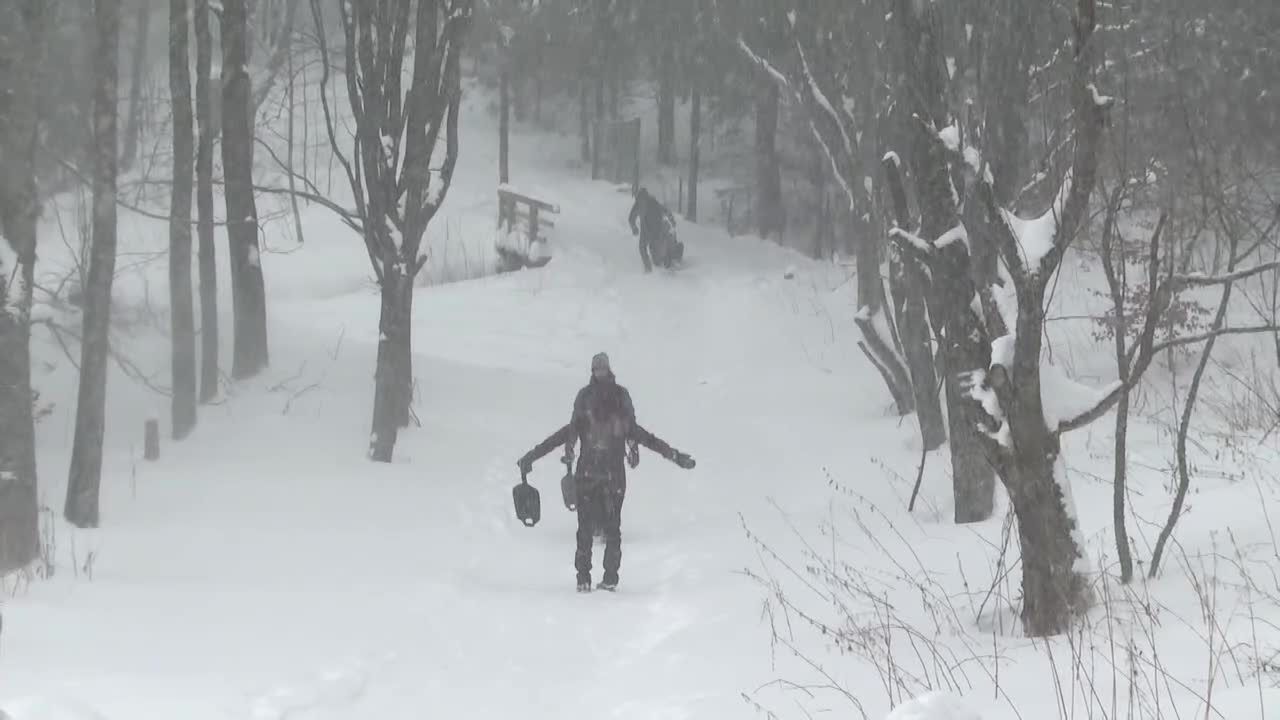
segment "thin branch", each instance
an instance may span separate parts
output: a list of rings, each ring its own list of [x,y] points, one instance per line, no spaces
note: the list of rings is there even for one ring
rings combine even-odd
[[[1273,261],[1249,268],[1228,273],[1223,275],[1209,276],[1197,273],[1178,275],[1174,276],[1173,281],[1178,288],[1187,287],[1204,287],[1224,284],[1245,279],[1267,272],[1280,269],[1280,261]]]

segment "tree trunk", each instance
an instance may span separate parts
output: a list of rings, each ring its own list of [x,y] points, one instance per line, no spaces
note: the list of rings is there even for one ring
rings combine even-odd
[[[252,181],[252,131],[250,125],[250,79],[247,72],[247,29],[246,0],[225,0],[222,33],[222,124],[223,132],[222,153],[224,170],[227,226],[231,256],[233,300],[233,355],[232,376],[238,380],[252,377],[267,367],[269,362],[264,281],[258,239],[258,221]]]
[[[1127,433],[1129,410],[1129,393],[1125,391],[1117,404],[1115,426],[1114,452],[1113,507],[1113,520],[1115,539],[1121,571],[1121,582],[1127,584],[1133,579],[1133,562],[1127,532],[1125,503],[1127,482]],[[1127,382],[1127,377],[1121,377],[1120,382]]]
[[[963,374],[984,365],[974,365],[982,360],[971,342],[957,340],[961,323],[953,321],[948,324],[942,359],[945,374],[944,385],[947,399],[952,477],[954,497],[954,521],[958,524],[981,522],[990,518],[994,510],[995,472],[984,451],[972,400],[963,385]]]
[[[908,383],[911,389],[921,431],[923,447],[927,450],[935,449],[946,441],[936,371],[927,301],[931,288],[925,269],[917,259],[903,256],[895,245],[890,254],[890,284],[894,313],[910,378]],[[897,156],[884,158],[886,183],[896,218],[896,225],[901,228],[911,227],[906,193]],[[858,246],[859,292],[861,297],[863,283],[874,283],[875,287],[871,292],[884,292],[880,284],[878,255],[868,254],[868,249]],[[860,304],[870,303],[874,298],[869,295],[866,300],[860,299]],[[896,398],[901,391],[895,391],[893,382],[889,388]]]
[[[901,294],[895,292],[895,315],[903,347],[903,351],[910,376],[910,384],[924,449],[934,450],[946,442],[947,434],[945,430],[926,300],[927,282],[923,269],[913,260],[891,261],[891,273],[897,273]]]
[[[970,372],[988,368],[990,348],[983,346],[980,317],[971,307],[976,296],[967,247],[959,242],[936,249],[933,260],[931,288],[927,298],[929,314],[940,352],[947,401],[955,519],[957,523],[977,522],[989,518],[994,506],[994,469],[987,459],[977,426],[979,418],[976,402],[970,399],[961,379]],[[909,163],[916,182],[922,220],[919,235],[931,244],[962,223],[945,146],[920,119],[925,118],[937,128],[944,127],[949,119],[945,108],[947,76],[939,40],[936,36],[937,10],[928,5],[921,15],[904,0],[897,5],[906,40],[905,63],[912,104],[902,109],[901,125],[912,128]]]
[[[387,263],[384,267],[384,275],[381,292],[380,331],[375,374],[375,391],[372,428],[368,455],[370,459],[379,462],[391,462],[398,432],[402,426],[401,417],[407,407],[405,379],[411,377],[411,368],[405,366],[405,362],[410,358],[412,279],[401,273],[397,264]]]
[[[828,231],[826,174],[825,170],[829,163],[821,144],[812,134],[806,134],[806,148],[809,153],[809,179],[812,186],[811,204],[809,210],[813,223],[813,237],[810,256],[819,260],[828,258]]]
[[[675,133],[676,123],[675,118],[676,100],[675,83],[676,65],[673,48],[668,47],[663,49],[659,63],[658,120],[658,162],[664,165],[672,165],[676,164],[675,141]]]
[[[129,112],[119,164],[121,173],[130,170],[137,158],[141,119],[141,109],[142,87],[144,83],[147,47],[149,30],[150,4],[149,0],[136,0],[137,5],[135,22],[136,32],[135,43],[131,60],[129,102]]]
[[[780,90],[772,78],[760,76],[757,80],[756,113],[756,141],[755,145],[756,163],[756,196],[755,211],[756,229],[761,238],[779,238],[785,225],[785,212],[783,208],[780,164],[776,146],[780,98]]]
[[[37,3],[27,5],[32,14],[21,13],[13,3],[0,7],[0,95],[14,99],[6,106],[0,104],[0,156],[8,160],[0,169],[0,234],[4,235],[18,265],[15,269],[0,261],[0,575],[28,565],[39,555],[39,515],[30,355],[30,326],[39,210],[35,153],[38,143],[37,81],[44,29]]]
[[[1029,637],[1042,637],[1065,632],[1075,612],[1087,606],[1087,586],[1077,567],[1081,551],[1077,543],[1078,531],[1072,499],[1062,493],[1066,485],[1058,435],[1046,431],[1037,433],[1028,433],[1013,440],[1014,452],[1003,474],[1017,520],[1022,557],[1023,627]]]
[[[212,40],[209,19],[210,11],[207,0],[194,0],[194,29],[196,44],[196,111],[199,129],[196,163],[196,187],[199,283],[201,324],[200,400],[207,403],[216,397],[219,389],[219,322],[217,304],[217,269],[214,239],[214,207],[212,178],[213,156],[213,142],[216,132],[216,122],[212,107],[211,81]]]
[[[691,102],[689,152],[689,162],[686,211],[686,219],[691,222],[698,222],[698,191],[700,152],[701,118],[702,95],[700,88],[695,85],[692,91]]]
[[[592,148],[593,144],[591,136],[591,118],[589,97],[590,93],[588,80],[584,77],[579,79],[579,101],[580,139],[581,159],[584,163],[592,161]]]
[[[593,135],[591,146],[592,179],[597,181],[601,177],[604,159],[601,154],[605,127],[606,97],[606,86],[605,69],[601,61],[595,80],[595,94],[594,111],[592,119]]]
[[[91,249],[85,293],[78,401],[68,486],[64,511],[66,519],[76,527],[97,527],[99,522],[99,497],[103,452],[111,296],[116,257],[117,125],[118,50],[120,19],[120,0],[94,0],[96,37],[94,111],[94,158]]]
[[[511,103],[510,102],[510,63],[509,58],[503,57],[500,81],[500,112],[499,135],[499,184],[505,184],[509,182],[509,136]]]
[[[170,223],[169,267],[172,347],[172,434],[175,440],[185,438],[195,426],[197,395],[196,360],[191,268],[191,216],[194,149],[188,30],[190,20],[187,0],[170,0],[169,78],[173,111],[173,178]]]
[[[1029,138],[1028,123],[1030,84],[1027,80],[1031,34],[1030,5],[1022,0],[1004,0],[996,4],[994,16],[995,32],[986,33],[988,44],[986,77],[991,79],[985,97],[990,98],[988,125],[983,132],[986,137],[986,155],[990,157],[996,199],[1001,206],[1013,208],[1028,169]]]

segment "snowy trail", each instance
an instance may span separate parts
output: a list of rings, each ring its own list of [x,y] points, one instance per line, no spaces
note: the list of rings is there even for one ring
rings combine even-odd
[[[816,449],[839,442],[850,418],[878,416],[874,388],[832,386],[826,373],[851,357],[815,309],[824,292],[780,275],[795,257],[772,246],[698,226],[681,227],[691,265],[680,272],[644,274],[626,220],[630,196],[526,159],[518,173],[562,205],[553,261],[546,269],[420,290],[415,303],[414,351],[422,428],[404,432],[391,467],[364,462],[377,300],[363,281],[358,247],[345,237],[312,239],[306,248],[324,274],[311,286],[288,274],[272,284],[273,372],[223,405],[205,410],[195,441],[168,446],[161,462],[135,467],[118,438],[104,487],[105,529],[74,538],[95,550],[93,579],[41,584],[6,611],[0,694],[79,698],[111,718],[411,718],[430,708],[455,708],[468,718],[656,718],[723,717],[748,711],[740,696],[770,678],[766,636],[758,631],[759,593],[738,571],[753,562],[739,516],[764,511],[765,497],[821,475]],[[517,456],[564,422],[593,352],[609,351],[646,427],[698,458],[699,468],[688,473],[647,452],[631,477],[624,515],[622,585],[617,595],[573,593],[573,517],[560,506],[556,457],[544,458],[531,479],[543,492],[543,523],[530,531],[514,521],[510,498]],[[492,193],[482,148],[459,179],[458,207]],[[51,447],[45,477],[62,476],[66,459]],[[126,428],[147,411],[124,402]]]

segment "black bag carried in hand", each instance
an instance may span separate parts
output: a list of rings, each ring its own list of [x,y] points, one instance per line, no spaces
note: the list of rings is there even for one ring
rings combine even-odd
[[[566,456],[562,460],[566,468],[565,473],[561,481],[562,499],[566,508],[571,512],[576,511],[577,487],[577,483],[572,471],[572,457]]]
[[[512,493],[517,517],[526,527],[533,527],[540,521],[540,494],[538,490],[527,482],[527,477],[522,473],[521,482],[513,487]]]

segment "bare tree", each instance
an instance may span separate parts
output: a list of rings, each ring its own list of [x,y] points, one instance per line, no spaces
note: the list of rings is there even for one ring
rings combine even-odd
[[[1022,218],[998,203],[991,166],[978,149],[968,145],[938,106],[943,104],[945,76],[937,71],[936,8],[904,0],[897,7],[908,48],[909,92],[913,104],[914,166],[926,219],[932,207],[956,218],[960,193],[954,191],[953,178],[962,172],[965,182],[962,220],[939,235],[927,229],[923,238],[899,228],[892,235],[903,251],[916,254],[951,285],[945,294],[953,305],[975,306],[979,321],[966,324],[973,347],[948,357],[949,371],[966,377],[967,417],[977,421],[976,438],[1005,485],[1015,512],[1022,551],[1023,626],[1028,635],[1041,636],[1065,631],[1073,615],[1090,603],[1084,558],[1069,483],[1061,458],[1061,435],[1092,423],[1113,408],[1141,378],[1156,354],[1168,348],[1202,342],[1226,334],[1275,331],[1273,326],[1216,329],[1157,343],[1154,336],[1172,297],[1183,288],[1225,285],[1277,269],[1274,262],[1216,276],[1181,274],[1162,258],[1163,217],[1147,244],[1147,287],[1152,288],[1136,345],[1128,351],[1119,381],[1097,391],[1077,385],[1044,393],[1045,370],[1041,357],[1047,292],[1085,216],[1096,178],[1104,124],[1112,99],[1099,93],[1090,79],[1094,68],[1095,0],[1076,0],[1070,84],[1072,131],[1070,165],[1047,209],[1034,218]]]
[[[196,112],[199,130],[195,169],[196,175],[196,186],[201,348],[200,375],[200,400],[207,403],[217,395],[219,379],[219,330],[217,304],[217,270],[214,240],[213,160],[213,144],[217,131],[212,105],[211,74],[212,44],[209,0],[194,0],[194,31],[196,43]]]
[[[322,82],[321,89],[332,148],[345,170],[356,200],[362,234],[381,291],[380,334],[377,357],[372,428],[368,457],[373,460],[390,463],[399,429],[407,424],[412,391],[411,320],[414,279],[427,260],[421,246],[424,233],[447,196],[458,157],[461,54],[472,19],[474,0],[418,0],[393,6],[339,2],[343,33],[348,97],[356,126],[351,162],[337,143],[335,125]],[[319,0],[310,2],[326,68],[328,52]],[[413,60],[410,86],[402,91],[401,83],[407,59]],[[432,166],[437,150],[443,150],[438,166]],[[414,51],[406,52],[410,35]]]
[[[265,290],[258,234],[259,226],[253,186],[253,147],[251,83],[247,68],[248,36],[246,0],[224,0],[222,20],[222,154],[225,177],[226,216],[230,250],[233,299],[233,353],[232,376],[238,379],[251,378],[269,365]]]
[[[196,424],[197,387],[195,336],[191,268],[192,233],[191,220],[194,161],[194,145],[188,33],[190,14],[187,0],[170,0],[169,57],[169,78],[173,118],[173,179],[170,216],[169,275],[170,283],[172,394],[171,398],[172,434],[175,439],[185,438]]]
[[[111,297],[116,257],[117,126],[118,50],[120,27],[120,0],[94,0],[96,38],[93,128],[94,154],[91,250],[85,292],[78,401],[68,487],[64,511],[66,519],[76,527],[97,527],[99,520],[99,500],[104,436]]]
[[[39,549],[37,475],[30,354],[30,335],[39,208],[36,181],[36,152],[39,124],[37,94],[44,32],[44,0],[24,0],[20,2],[0,2],[0,160],[0,281],[0,574],[25,566],[37,557]]]

